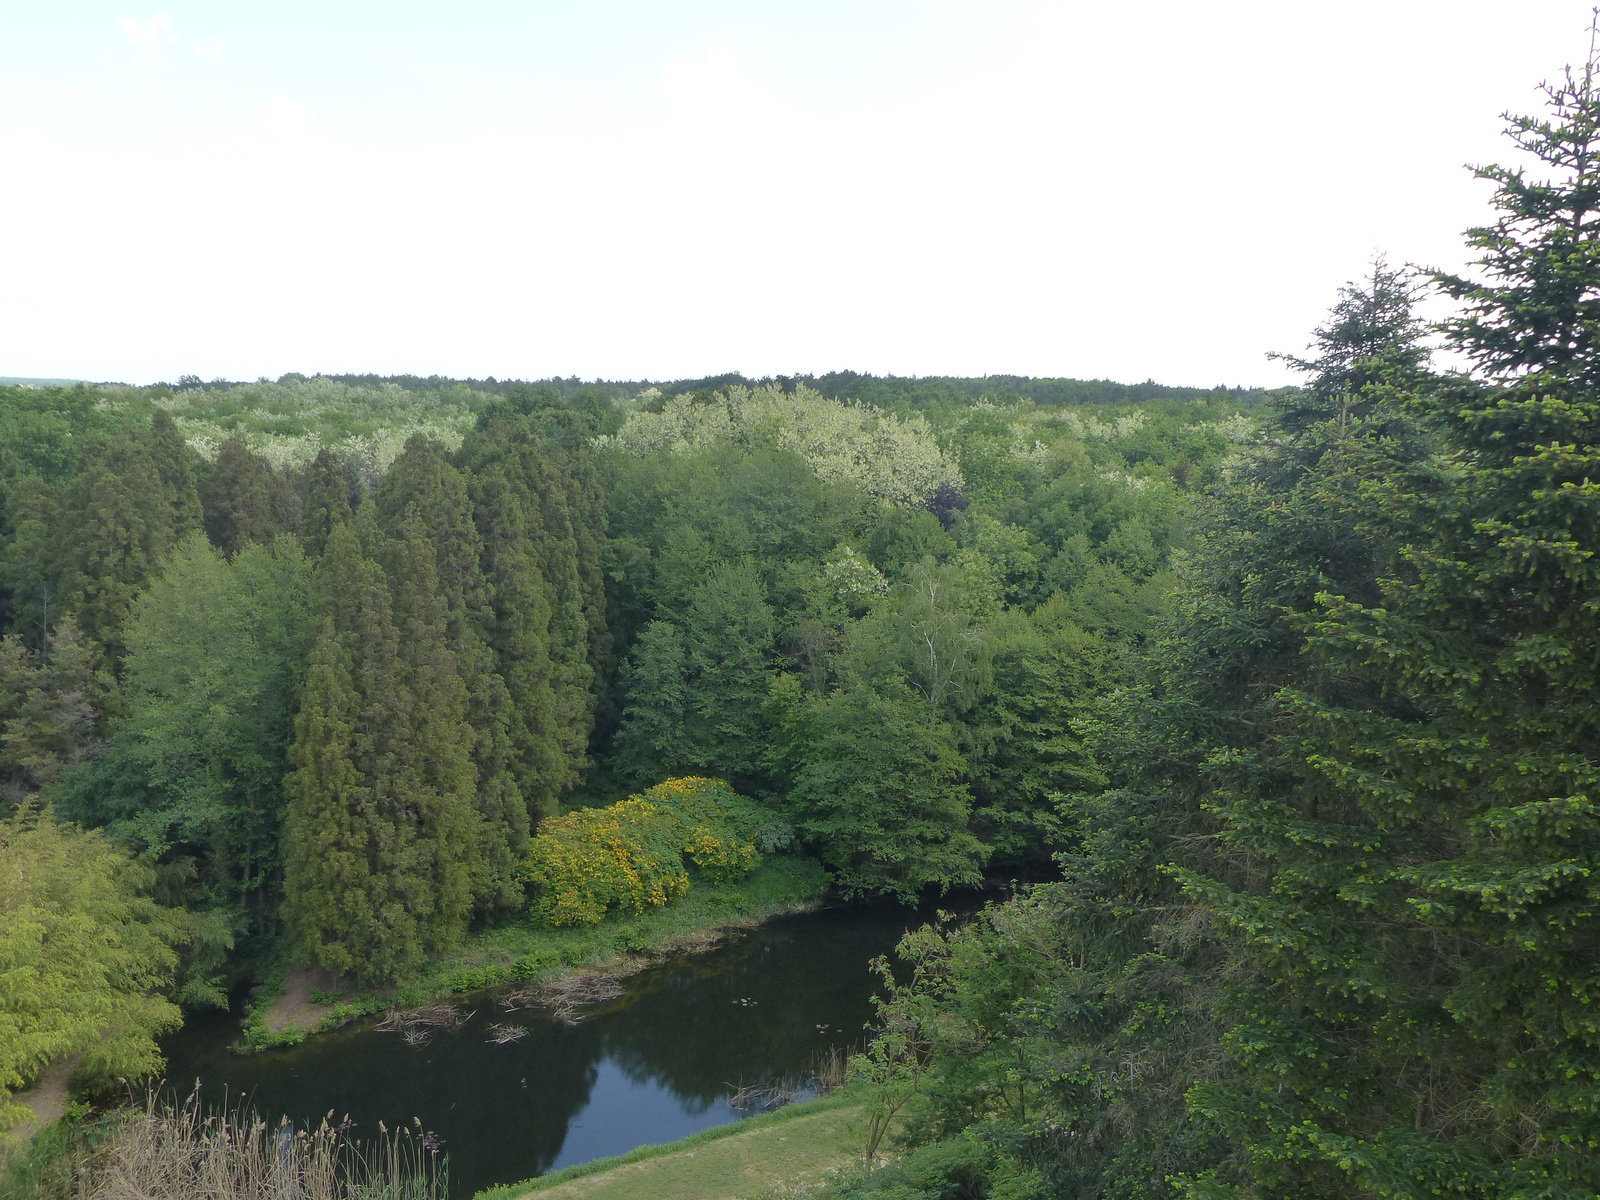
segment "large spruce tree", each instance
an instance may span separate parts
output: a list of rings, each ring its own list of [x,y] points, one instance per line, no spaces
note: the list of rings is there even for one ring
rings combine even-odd
[[[1358,393],[1370,411],[1312,413],[1302,433],[1324,447],[1293,487],[1247,507],[1194,601],[1193,644],[1184,667],[1223,700],[1186,726],[1203,753],[1204,802],[1219,822],[1223,859],[1181,877],[1234,943],[1226,1069],[1193,1089],[1192,1100],[1239,1151],[1233,1160],[1190,1180],[1195,1196],[1579,1197],[1600,1189],[1599,885],[1600,691],[1600,517],[1595,429],[1600,419],[1600,146],[1600,100],[1592,64],[1548,89],[1548,116],[1511,119],[1512,141],[1536,160],[1538,177],[1500,166],[1477,172],[1496,185],[1497,223],[1468,233],[1481,273],[1437,280],[1467,308],[1447,329],[1471,367],[1423,388],[1397,363]]]

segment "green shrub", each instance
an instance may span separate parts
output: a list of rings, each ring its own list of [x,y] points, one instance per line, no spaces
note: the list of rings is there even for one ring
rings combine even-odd
[[[531,911],[535,919],[552,926],[596,924],[613,908],[638,913],[676,901],[689,891],[691,868],[709,883],[725,883],[745,876],[759,863],[761,851],[784,848],[793,838],[785,825],[717,780],[689,777],[668,780],[639,795],[604,808],[582,809],[543,822],[520,875],[536,889]]]

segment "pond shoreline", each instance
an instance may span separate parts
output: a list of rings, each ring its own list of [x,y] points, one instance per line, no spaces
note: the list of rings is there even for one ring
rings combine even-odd
[[[239,1018],[222,1012],[199,1016],[162,1044],[169,1063],[163,1091],[179,1102],[198,1084],[211,1104],[245,1104],[272,1125],[286,1117],[296,1129],[349,1119],[359,1138],[403,1126],[432,1135],[450,1156],[452,1200],[466,1200],[485,1188],[536,1177],[644,1146],[669,1144],[707,1128],[736,1123],[755,1108],[734,1099],[746,1091],[771,1091],[773,1101],[812,1094],[815,1080],[836,1080],[841,1059],[860,1049],[874,1015],[870,995],[882,986],[867,964],[935,914],[926,909],[893,904],[825,905],[818,910],[753,923],[704,953],[681,953],[656,960],[610,987],[542,998],[574,1001],[569,1010],[514,993],[539,989],[532,982],[439,1005],[403,1019],[374,1016],[268,1054],[236,1054]],[[587,985],[583,975],[569,970],[560,977]]]
[[[555,929],[508,925],[481,933],[453,957],[431,965],[418,980],[399,988],[353,992],[339,991],[337,982],[323,969],[283,966],[246,1008],[238,1051],[245,1054],[296,1045],[310,1036],[339,1029],[365,1018],[437,1004],[455,998],[521,985],[535,991],[578,976],[619,979],[672,959],[702,954],[724,943],[731,934],[757,927],[777,917],[816,911],[829,904],[828,880],[819,863],[799,856],[781,856],[763,863],[747,880],[723,887],[699,889],[671,908],[606,919],[597,926]]]

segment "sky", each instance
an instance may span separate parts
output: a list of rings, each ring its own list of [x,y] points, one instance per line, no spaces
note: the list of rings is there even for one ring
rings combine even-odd
[[[1339,4],[964,0],[625,0],[420,3],[348,0],[205,3],[0,0],[0,376],[132,381],[276,377],[287,371],[630,379],[830,372],[1060,376],[1197,385],[1276,385],[1292,378],[1268,352],[1300,350],[1343,284],[1373,259],[1456,269],[1466,264],[1460,231],[1488,219],[1490,190],[1464,164],[1514,160],[1499,114],[1538,109],[1538,84],[1588,53],[1589,5],[1568,0],[1340,0]]]

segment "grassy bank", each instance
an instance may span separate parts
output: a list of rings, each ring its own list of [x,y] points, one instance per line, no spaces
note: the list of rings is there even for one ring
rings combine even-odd
[[[776,1112],[708,1130],[671,1144],[641,1147],[625,1155],[597,1160],[524,1182],[480,1191],[474,1200],[517,1200],[528,1195],[548,1200],[650,1200],[669,1196],[679,1200],[741,1200],[787,1185],[812,1181],[859,1158],[865,1141],[865,1122],[861,1099],[846,1089],[824,1099],[790,1106]]]
[[[698,885],[675,905],[634,915],[614,915],[591,927],[540,928],[524,917],[484,930],[470,938],[458,953],[439,961],[401,988],[384,991],[347,992],[307,986],[308,975],[284,969],[266,985],[246,1017],[245,1042],[254,1049],[299,1043],[310,1033],[338,1027],[360,1017],[393,1008],[424,1005],[454,995],[515,982],[547,980],[578,968],[601,967],[627,956],[660,956],[706,948],[727,928],[750,926],[782,913],[801,911],[818,903],[827,892],[827,877],[816,860],[800,856],[771,856],[746,878],[723,886]]]

